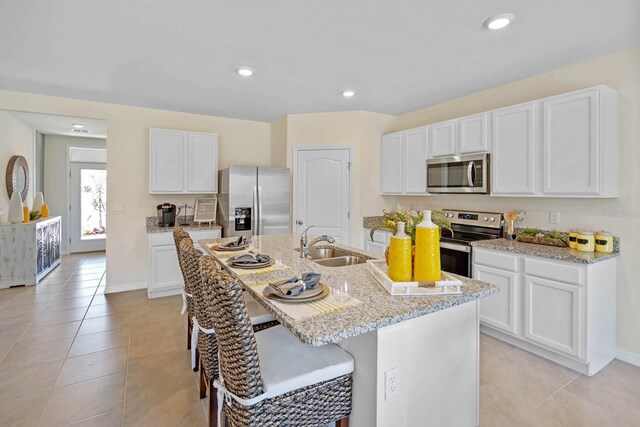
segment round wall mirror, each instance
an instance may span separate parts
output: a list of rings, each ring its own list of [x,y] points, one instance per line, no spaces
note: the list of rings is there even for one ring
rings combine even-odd
[[[8,163],[6,174],[6,186],[9,198],[11,197],[14,191],[19,192],[24,202],[27,198],[29,187],[29,168],[25,157],[21,156],[12,156]]]

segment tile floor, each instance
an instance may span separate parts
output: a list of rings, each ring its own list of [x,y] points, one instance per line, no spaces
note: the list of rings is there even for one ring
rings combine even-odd
[[[96,254],[64,256],[62,264],[36,287],[0,290],[0,425],[5,426],[122,426],[206,426],[208,401],[198,399],[196,376],[190,368],[186,342],[185,319],[180,315],[181,297],[147,300],[146,290],[104,295],[104,254]],[[640,368],[616,360],[594,377],[589,378],[483,334],[481,341],[480,421],[483,426],[640,426]]]

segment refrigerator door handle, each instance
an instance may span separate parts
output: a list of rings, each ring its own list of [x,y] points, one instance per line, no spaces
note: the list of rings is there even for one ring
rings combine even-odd
[[[257,234],[261,235],[264,231],[263,228],[262,207],[262,191],[261,186],[258,185],[257,188],[258,211],[257,224]]]
[[[252,235],[255,235],[254,236],[258,234],[257,226],[258,222],[258,201],[257,186],[253,186],[253,203],[252,224]]]

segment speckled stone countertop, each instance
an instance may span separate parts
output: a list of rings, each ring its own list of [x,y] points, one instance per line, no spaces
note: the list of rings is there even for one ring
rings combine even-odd
[[[562,248],[508,240],[500,238],[500,239],[476,241],[471,243],[474,247],[478,247],[540,257],[576,263],[591,264],[620,256],[619,252],[608,253],[592,252],[582,252],[574,249],[566,248]]]
[[[368,217],[363,217],[363,227],[366,228],[372,228],[375,224],[379,223],[383,220],[383,216],[370,216]]]
[[[176,223],[183,226],[187,231],[192,230],[200,230],[221,229],[221,226],[217,224],[213,224],[203,223],[202,225],[196,224],[191,224],[193,220],[193,215],[188,215],[185,221],[184,216],[181,216],[176,219]],[[147,233],[154,233],[173,232],[173,227],[161,227],[157,225],[157,217],[146,217],[146,229]],[[186,221],[186,223],[190,225],[184,225]]]
[[[252,237],[254,246],[260,253],[264,253],[292,268],[293,271],[278,271],[273,273],[243,276],[239,278],[248,290],[278,320],[303,342],[312,346],[320,346],[330,343],[335,343],[347,338],[359,335],[387,326],[442,310],[491,295],[498,292],[498,288],[485,282],[460,277],[464,284],[462,294],[445,296],[390,296],[367,270],[366,264],[341,267],[328,267],[322,266],[306,258],[300,258],[300,253],[293,249],[299,247],[299,235],[295,234]],[[246,285],[280,280],[309,271],[321,273],[325,279],[331,276],[340,275],[347,279],[351,287],[349,292],[355,298],[363,302],[340,311],[295,321],[277,308],[261,295]],[[336,246],[354,253],[375,258],[372,254],[343,245],[333,244]],[[213,243],[229,241],[230,239],[200,240],[200,245],[204,248]]]

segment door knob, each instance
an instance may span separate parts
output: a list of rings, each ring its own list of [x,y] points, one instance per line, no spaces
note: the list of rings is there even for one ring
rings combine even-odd
[[[297,220],[297,224],[299,225],[303,225],[303,220]]]

